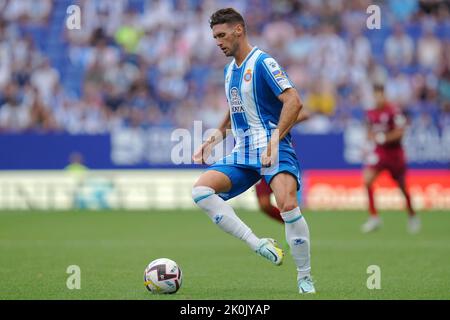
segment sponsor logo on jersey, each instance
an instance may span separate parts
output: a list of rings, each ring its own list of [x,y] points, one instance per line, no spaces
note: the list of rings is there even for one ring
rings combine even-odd
[[[240,113],[245,112],[242,100],[239,94],[238,88],[234,87],[230,89],[230,96],[231,112],[234,113]]]

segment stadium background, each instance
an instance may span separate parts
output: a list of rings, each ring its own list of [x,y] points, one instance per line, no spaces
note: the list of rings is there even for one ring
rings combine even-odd
[[[388,0],[384,1],[346,0],[257,1],[23,0],[0,0],[0,299],[413,299],[449,299],[450,153],[450,22],[448,1]],[[170,138],[175,129],[185,129],[195,137],[216,126],[227,108],[223,88],[223,68],[227,60],[215,46],[207,21],[212,11],[223,6],[233,6],[242,11],[248,23],[251,43],[272,53],[286,69],[312,114],[312,119],[292,129],[303,172],[302,212],[310,225],[313,275],[318,293],[312,298],[297,295],[294,262],[288,257],[281,267],[274,268],[233,238],[217,229],[193,203],[190,195],[191,185],[203,168],[172,161],[171,154],[178,142]],[[384,224],[378,232],[366,236],[358,230],[367,217],[365,192],[362,187],[361,170],[365,141],[363,111],[372,104],[371,82],[384,81],[389,98],[408,114],[409,124],[404,142],[410,165],[409,185],[424,228],[418,235],[407,234],[403,200],[386,175],[377,182],[376,196]],[[142,283],[142,272],[149,261],[161,257],[171,258],[181,266],[184,276],[182,289],[173,296],[150,296]],[[284,227],[258,211],[253,189],[232,200],[238,214],[258,236],[269,236],[283,243]],[[366,24],[368,4],[381,6],[381,30],[367,30]],[[81,30],[69,30],[66,26],[67,8],[75,3],[81,7]],[[380,266],[382,290],[368,290],[368,267]],[[77,265],[81,271],[81,290],[71,290],[67,284],[71,276],[68,266]]]
[[[191,208],[190,185],[199,173],[189,161],[174,163],[171,157],[176,142],[170,137],[176,128],[185,128],[195,136],[194,121],[201,121],[200,133],[217,125],[227,107],[223,89],[223,67],[228,61],[215,46],[208,24],[208,17],[215,8],[233,6],[242,11],[247,21],[251,43],[273,54],[284,67],[299,91],[307,109],[313,113],[311,119],[293,129],[295,145],[303,170],[303,206],[315,209],[364,209],[366,200],[360,173],[364,151],[364,111],[373,104],[371,84],[376,81],[385,83],[387,96],[408,114],[409,124],[404,143],[411,169],[409,179],[414,202],[419,209],[450,209],[450,17],[448,1],[393,0],[372,2],[363,0],[337,1],[306,0],[302,1],[161,1],[156,0],[16,1],[0,0],[0,208],[36,209],[81,207],[102,208]],[[377,200],[382,208],[403,208],[403,200],[385,175],[378,183]],[[371,4],[380,4],[382,28],[377,31],[366,28],[367,8]],[[67,9],[72,3],[81,7],[81,30],[70,30],[66,27]],[[254,194],[250,191],[236,203],[241,207],[255,208]]]

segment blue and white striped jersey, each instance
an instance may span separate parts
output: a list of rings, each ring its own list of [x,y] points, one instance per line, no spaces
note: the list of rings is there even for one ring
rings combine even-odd
[[[287,75],[275,60],[269,55],[256,47],[254,47],[239,67],[234,60],[224,68],[225,84],[225,90],[230,110],[232,126],[232,130],[236,143],[233,151],[247,151],[256,149],[266,147],[271,135],[271,131],[277,127],[282,107],[282,104],[277,97],[285,90],[293,86]],[[288,134],[284,139],[291,146],[291,138]]]

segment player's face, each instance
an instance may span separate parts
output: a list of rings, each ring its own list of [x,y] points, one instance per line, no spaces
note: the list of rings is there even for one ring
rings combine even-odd
[[[212,29],[213,33],[213,36],[216,41],[217,46],[219,47],[226,56],[232,56],[236,53],[238,44],[237,30],[237,25],[231,25],[226,23],[224,24],[214,25]]]

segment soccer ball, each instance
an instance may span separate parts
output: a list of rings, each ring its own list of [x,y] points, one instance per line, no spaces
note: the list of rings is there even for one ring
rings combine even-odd
[[[182,274],[181,270],[175,261],[165,258],[161,258],[153,261],[147,266],[144,272],[144,284],[149,291],[153,293],[160,294],[172,294],[178,291],[181,286],[182,282]]]

